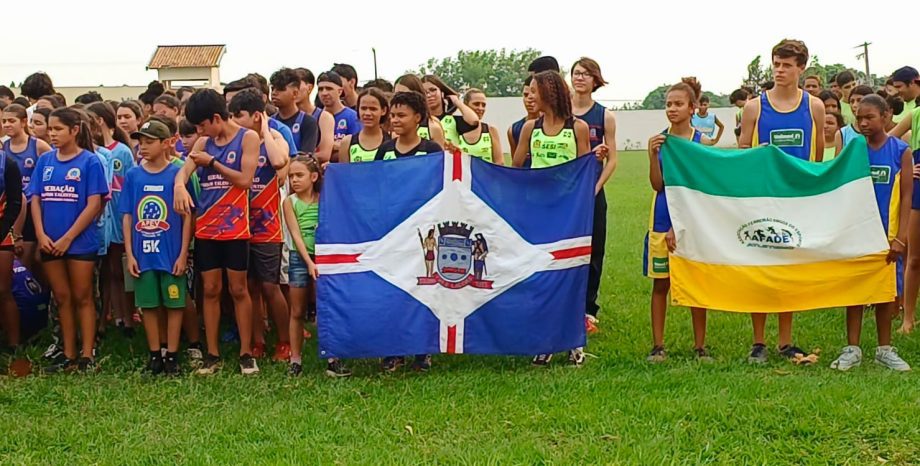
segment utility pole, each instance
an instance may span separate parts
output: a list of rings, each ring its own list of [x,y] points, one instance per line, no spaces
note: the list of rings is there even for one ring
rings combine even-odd
[[[865,74],[868,85],[873,86],[876,84],[871,82],[871,79],[869,63],[869,57],[868,46],[873,44],[867,42],[862,43],[853,48],[862,48],[864,51],[856,56],[857,59],[861,58],[864,59],[865,69]]]
[[[376,49],[372,48],[373,59],[374,65],[374,76],[375,82],[378,78],[377,71],[377,60]]]

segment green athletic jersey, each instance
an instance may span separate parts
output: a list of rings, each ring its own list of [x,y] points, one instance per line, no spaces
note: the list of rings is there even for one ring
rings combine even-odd
[[[856,121],[855,115],[852,110],[851,106],[847,103],[840,101],[841,113],[846,124],[850,124],[855,125]]]
[[[474,144],[467,143],[465,138],[461,137],[459,147],[461,151],[468,154],[482,159],[490,163],[494,162],[492,158],[492,138],[487,124],[481,122],[481,133],[479,139]]]
[[[196,200],[200,194],[201,190],[199,179],[196,172],[193,172],[189,178],[189,182],[192,186],[194,193]],[[169,162],[180,167],[184,167],[185,161],[179,158],[174,158]]]
[[[308,203],[301,200],[294,194],[289,196],[292,202],[292,207],[299,227],[300,233],[308,253],[313,254],[315,251],[315,234],[318,223],[319,206],[318,203]]]
[[[904,118],[908,118],[912,116],[914,111],[917,107],[916,100],[911,100],[913,101],[904,102],[904,106],[903,111],[899,114],[893,116],[892,121],[896,124],[903,120]]]
[[[445,140],[457,146],[459,146],[460,139],[457,127],[457,123],[455,117],[452,115],[443,115],[440,119],[444,134]]]
[[[532,168],[545,168],[561,164],[574,159],[578,156],[573,117],[566,120],[563,127],[557,135],[547,135],[543,129],[543,116],[536,121],[530,141]]]
[[[353,135],[349,148],[349,161],[352,163],[373,161],[375,158],[377,150],[376,148],[369,150],[365,149],[360,143],[360,133]]]
[[[916,151],[920,150],[920,107],[913,109],[912,117],[912,121],[910,142],[910,146],[912,151]]]
[[[429,123],[426,119],[426,121],[421,123],[417,130],[417,133],[421,139],[431,140],[429,125]]]

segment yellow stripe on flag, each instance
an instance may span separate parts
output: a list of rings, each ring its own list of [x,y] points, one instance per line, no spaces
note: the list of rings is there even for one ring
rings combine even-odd
[[[670,255],[671,296],[673,305],[749,313],[772,313],[891,302],[896,296],[895,264],[885,264],[886,251],[852,259],[802,264],[767,266],[716,265],[697,262],[674,255]]]

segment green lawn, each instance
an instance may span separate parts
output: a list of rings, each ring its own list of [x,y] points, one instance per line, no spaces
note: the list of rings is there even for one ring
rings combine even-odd
[[[626,153],[608,191],[610,221],[600,334],[591,339],[588,351],[594,355],[582,369],[568,368],[559,359],[548,369],[532,368],[526,358],[438,356],[431,374],[379,375],[375,360],[352,363],[356,373],[351,379],[331,380],[323,376],[314,341],[309,342],[305,376],[289,380],[282,365],[263,362],[260,376],[245,379],[231,369],[236,361],[227,361],[224,373],[210,378],[188,376],[175,380],[151,380],[137,372],[146,353],[141,334],[130,345],[112,333],[101,344],[101,373],[95,376],[0,378],[0,464],[173,463],[205,464],[353,463],[642,464],[683,463],[751,464],[828,463],[920,463],[920,400],[917,374],[897,374],[869,363],[846,374],[833,372],[827,366],[845,342],[842,310],[805,313],[796,319],[796,341],[801,347],[825,350],[817,367],[794,367],[774,356],[767,367],[749,367],[744,361],[751,341],[748,316],[722,313],[710,315],[709,341],[717,362],[703,366],[691,358],[692,337],[688,311],[675,308],[666,333],[671,360],[655,367],[644,362],[651,345],[648,312],[650,282],[641,276],[641,253],[650,194],[644,153]],[[895,343],[907,361],[920,365],[919,338],[896,337]],[[874,319],[866,318],[863,349],[874,355]],[[768,334],[775,337],[775,319],[771,319]]]

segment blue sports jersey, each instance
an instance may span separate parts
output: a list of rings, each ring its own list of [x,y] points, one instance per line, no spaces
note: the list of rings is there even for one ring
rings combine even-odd
[[[18,260],[14,259],[13,265],[12,288],[12,295],[20,314],[20,335],[22,340],[27,340],[48,326],[48,304],[50,300],[50,292],[43,289],[41,285],[27,268],[21,264]]]
[[[334,115],[335,124],[334,137],[337,142],[347,135],[355,135],[359,133],[362,128],[357,112],[348,107],[344,107],[343,109]]]
[[[278,131],[282,135],[288,146],[288,151],[290,156],[296,155],[298,151],[290,128],[276,119],[269,117],[268,122],[269,128]]]
[[[130,215],[132,251],[141,272],[152,271],[172,272],[174,265],[181,253],[183,219],[175,210],[173,206],[175,178],[181,167],[171,163],[158,173],[151,173],[142,165],[129,170],[125,180],[124,191],[118,210],[121,216]]]
[[[576,115],[576,118],[583,120],[588,125],[589,133],[590,148],[593,150],[599,145],[604,142],[605,128],[605,123],[606,107],[596,102],[595,101],[589,111],[582,115]]]
[[[709,113],[704,117],[702,117],[696,113],[693,113],[691,124],[693,128],[710,138],[711,138],[715,135],[716,127],[716,117],[713,113]]]
[[[124,179],[128,171],[136,165],[133,154],[128,146],[116,141],[111,145],[107,147],[111,153],[112,172],[111,193],[111,200],[106,204],[105,213],[112,221],[106,222],[106,236],[109,243],[122,244],[124,243],[123,233],[120,220],[121,216],[117,215],[117,211],[122,193],[123,189]]]
[[[27,147],[21,152],[13,152],[11,145],[12,141],[8,140],[4,142],[2,147],[4,152],[13,158],[17,163],[22,178],[23,190],[25,191],[30,183],[32,174],[36,163],[39,156],[37,146],[37,140],[33,137],[29,137]]]
[[[666,199],[665,190],[654,193],[650,214],[649,231],[654,232],[665,233],[670,230],[672,226]],[[697,143],[701,142],[702,133],[697,130],[694,130],[692,141]],[[662,167],[661,156],[659,151],[658,158],[658,163],[660,168]],[[670,128],[662,132],[664,134],[670,134]]]
[[[520,138],[523,127],[527,120],[527,118],[525,117],[512,124],[511,129],[511,135],[516,145],[520,143]],[[530,168],[531,164],[531,158],[529,150],[523,165],[523,168]]]
[[[98,217],[96,221],[99,231],[97,238],[99,242],[98,255],[103,256],[108,253],[108,248],[111,242],[111,237],[110,233],[111,225],[114,221],[113,211],[110,210],[112,186],[114,178],[114,159],[111,151],[103,147],[98,146],[95,152],[103,166],[108,193],[103,199],[104,203],[102,213]]]
[[[843,148],[852,141],[862,135],[851,125],[847,125],[840,129],[841,134],[842,144]]]
[[[760,100],[760,111],[755,124],[752,141],[753,146],[770,144],[778,147],[787,154],[806,161],[812,161],[816,159],[815,149],[818,132],[815,127],[810,104],[810,94],[800,91],[802,95],[798,106],[789,112],[780,112],[773,107],[766,92],[762,93]]]
[[[89,196],[99,195],[105,198],[109,192],[104,169],[99,157],[94,153],[84,150],[71,160],[65,161],[58,160],[58,150],[56,149],[39,158],[28,190],[31,196],[40,196],[42,219],[45,234],[53,241],[60,239],[74,223],[86,207]],[[99,228],[96,222],[91,223],[75,238],[66,254],[77,255],[96,253],[99,248]]]
[[[868,147],[870,171],[877,203],[883,226],[887,234],[889,241],[897,236],[899,227],[897,214],[900,208],[900,179],[902,156],[908,148],[908,144],[894,137],[889,137],[884,145],[877,150]]]

